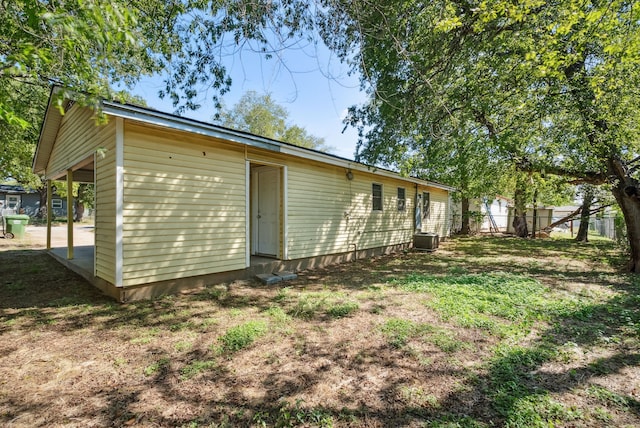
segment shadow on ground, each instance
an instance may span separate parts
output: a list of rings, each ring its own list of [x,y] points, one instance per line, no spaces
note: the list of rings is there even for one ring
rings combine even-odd
[[[640,425],[639,385],[640,281],[615,269],[621,259],[611,245],[580,246],[551,241],[496,240],[491,238],[462,240],[446,245],[439,254],[412,253],[357,262],[300,274],[299,280],[276,288],[243,283],[212,286],[193,294],[120,305],[105,297],[78,276],[64,268],[42,251],[0,251],[0,333],[4,339],[0,359],[11,382],[28,381],[26,368],[11,367],[12,358],[30,341],[43,342],[65,336],[96,347],[88,350],[76,348],[81,374],[46,389],[11,390],[0,381],[0,422],[26,426],[30,424],[91,424],[119,426],[428,426],[439,427]],[[431,295],[401,291],[389,281],[411,274],[448,275],[495,271],[535,277],[553,289],[579,296],[583,305],[545,312],[526,337],[504,338],[451,325],[425,306]],[[470,346],[448,351],[421,339],[409,339],[407,345],[393,346],[378,329],[386,319],[403,317],[433,324],[434,328],[450,328],[454,338],[469,338]],[[355,314],[335,319],[318,310],[303,318],[292,317],[293,309],[311,292],[324,296],[339,292],[360,305]],[[216,348],[228,328],[253,319],[266,320],[270,328],[265,341],[236,352],[223,352]],[[107,352],[107,367],[97,367],[98,354]],[[45,360],[50,372],[63,373],[54,361]],[[279,322],[269,314],[276,307],[284,314]],[[571,263],[577,260],[587,261],[589,269]],[[581,291],[596,289],[595,298]],[[11,337],[23,334],[23,339],[12,342]]]

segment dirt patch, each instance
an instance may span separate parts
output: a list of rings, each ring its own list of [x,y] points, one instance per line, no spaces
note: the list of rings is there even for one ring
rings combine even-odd
[[[212,286],[195,293],[121,305],[104,297],[76,275],[64,269],[42,251],[3,247],[0,256],[0,424],[7,426],[337,426],[374,427],[401,426],[607,426],[640,425],[638,332],[640,325],[636,279],[617,270],[617,250],[608,242],[580,248],[567,241],[530,242],[485,238],[449,241],[435,254],[411,253],[372,259],[301,273],[298,279],[274,288],[247,281]],[[530,297],[526,316],[491,310],[491,302],[500,307],[499,294],[489,294],[473,312],[459,313],[460,306],[428,287],[431,281],[447,277],[460,287],[485,276],[502,275]],[[411,280],[425,285],[425,291],[410,291]],[[532,286],[521,278],[537,280]]]

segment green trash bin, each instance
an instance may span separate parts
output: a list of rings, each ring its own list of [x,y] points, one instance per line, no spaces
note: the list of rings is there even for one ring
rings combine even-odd
[[[19,239],[24,238],[26,225],[28,224],[29,219],[29,215],[7,215],[4,217],[5,225],[5,238],[11,239],[15,237]]]

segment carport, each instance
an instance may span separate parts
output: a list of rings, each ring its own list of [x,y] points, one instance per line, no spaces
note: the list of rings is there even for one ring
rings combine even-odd
[[[52,256],[69,268],[96,285],[95,254],[95,240],[89,244],[85,238],[77,246],[74,241],[74,209],[73,191],[67,191],[67,202],[66,237],[52,236],[53,209],[52,204],[52,196],[54,192],[53,181],[65,181],[68,189],[73,189],[73,183],[86,183],[95,184],[95,151],[76,161],[72,157],[62,156],[60,158],[67,158],[70,162],[57,165],[56,170],[47,174],[46,187],[47,196],[46,219],[46,247]],[[45,171],[50,166],[46,163],[55,149],[54,145],[62,117],[57,110],[49,108],[45,120],[33,166],[34,171]],[[65,110],[71,105],[64,105]]]

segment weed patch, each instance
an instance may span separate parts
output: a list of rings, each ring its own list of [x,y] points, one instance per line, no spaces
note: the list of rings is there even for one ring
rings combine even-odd
[[[185,366],[180,369],[181,380],[188,380],[196,376],[217,366],[217,362],[214,360],[201,361],[197,360],[191,362]]]
[[[169,365],[170,361],[168,358],[163,358],[149,365],[144,368],[143,373],[147,376],[152,376],[157,374],[160,372]]]
[[[359,309],[359,305],[354,302],[344,302],[342,303],[337,303],[330,306],[326,311],[327,315],[333,318],[341,318],[349,316]]]
[[[334,419],[331,413],[321,408],[306,408],[302,407],[303,400],[297,400],[294,405],[285,400],[279,403],[277,408],[257,412],[253,418],[254,424],[260,427],[284,427],[307,426],[321,427],[330,428],[334,426]]]
[[[500,335],[523,334],[527,332],[531,324],[536,321],[547,320],[564,302],[547,298],[548,288],[535,279],[527,276],[501,273],[483,273],[479,274],[418,275],[412,274],[403,279],[396,279],[393,283],[405,290],[432,294],[432,298],[425,304],[440,313],[444,320],[452,320],[462,327],[482,329]]]
[[[393,318],[387,320],[380,328],[381,331],[387,338],[389,345],[395,348],[401,348],[405,346],[409,339],[422,335],[428,332],[433,331],[433,327],[427,324],[421,324],[409,320]]]
[[[231,328],[222,336],[218,339],[222,345],[222,351],[231,353],[239,351],[249,346],[258,338],[264,335],[267,330],[267,324],[262,321],[250,321],[243,324]]]
[[[286,324],[292,319],[281,307],[277,306],[270,306],[265,312],[270,318],[278,324]]]

